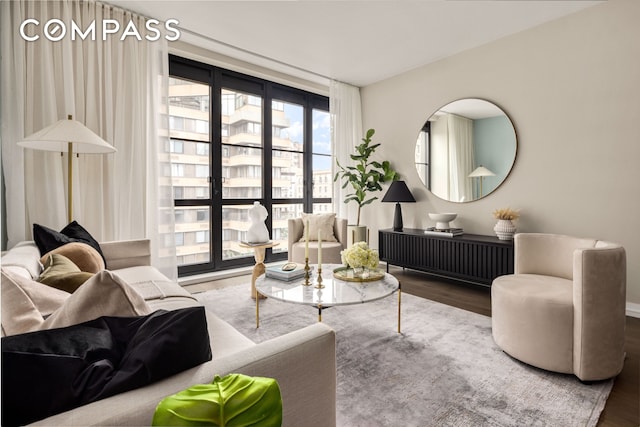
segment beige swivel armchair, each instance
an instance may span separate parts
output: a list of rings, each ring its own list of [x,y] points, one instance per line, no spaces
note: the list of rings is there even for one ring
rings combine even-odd
[[[322,241],[322,258],[323,264],[342,264],[340,252],[346,248],[347,240],[347,219],[335,218],[333,225],[333,234],[335,238],[336,242],[328,241]],[[304,264],[305,260],[305,243],[303,238],[304,226],[302,218],[288,219],[288,261]],[[318,241],[309,241],[309,264],[316,264],[318,259]]]
[[[600,241],[553,234],[524,233],[515,235],[515,274],[497,277],[492,283],[492,333],[496,344],[511,356],[526,363],[546,370],[573,374],[583,381],[595,381],[614,377],[622,370],[624,359],[626,284],[626,256],[624,248],[616,244]]]

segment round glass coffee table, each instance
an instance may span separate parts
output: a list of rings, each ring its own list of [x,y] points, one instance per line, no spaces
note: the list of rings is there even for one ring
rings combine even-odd
[[[334,277],[333,270],[342,265],[322,265],[322,288],[318,287],[317,265],[312,267],[310,285],[305,285],[305,278],[287,281],[270,278],[263,275],[256,280],[255,285],[257,293],[266,297],[285,302],[312,306],[318,309],[318,321],[322,322],[322,309],[330,307],[366,303],[387,297],[398,291],[398,333],[401,333],[401,290],[399,281],[389,273],[385,273],[381,279],[367,282],[357,282],[341,280]],[[260,298],[256,298],[256,328],[259,328],[259,308]]]

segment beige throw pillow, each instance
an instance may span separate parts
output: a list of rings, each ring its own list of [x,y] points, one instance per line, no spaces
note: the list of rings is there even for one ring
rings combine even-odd
[[[310,214],[302,213],[303,229],[303,235],[299,242],[304,242],[307,235],[307,225],[309,228],[308,233],[309,241],[318,241],[319,232],[323,241],[336,242],[337,240],[334,234],[334,226],[336,214],[335,213],[323,214]]]
[[[1,275],[1,317],[3,334],[12,335],[38,330],[44,321],[43,317],[38,310],[32,299],[27,294],[20,285],[21,281],[30,280],[23,277],[7,272],[3,269]],[[47,287],[45,286],[36,282],[39,287]]]
[[[67,299],[63,305],[44,321],[41,329],[47,329],[64,327],[95,319],[102,316],[119,316],[126,317],[146,315],[152,311],[139,293],[111,271],[103,270],[96,274],[82,285]]]
[[[8,286],[19,287],[22,292],[28,298],[39,313],[41,318],[49,315],[63,304],[70,294],[67,292],[44,285],[38,282],[24,277],[12,271],[8,268],[2,267],[2,278],[3,296],[5,291],[3,287]],[[3,316],[4,323],[4,312],[5,304],[13,304],[12,300],[2,298]],[[8,308],[10,311],[13,307]]]
[[[79,242],[70,242],[51,250],[41,257],[40,262],[44,265],[50,255],[57,254],[63,255],[74,263],[82,272],[97,273],[97,272],[105,269],[105,264],[102,257],[98,251],[88,244]]]

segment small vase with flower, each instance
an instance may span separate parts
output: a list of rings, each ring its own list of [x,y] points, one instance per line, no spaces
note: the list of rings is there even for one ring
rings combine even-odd
[[[494,217],[499,220],[494,227],[494,230],[497,236],[501,240],[513,240],[514,235],[516,231],[516,227],[513,223],[514,220],[518,219],[520,215],[519,211],[508,208],[501,208],[503,209],[498,209],[493,212]]]

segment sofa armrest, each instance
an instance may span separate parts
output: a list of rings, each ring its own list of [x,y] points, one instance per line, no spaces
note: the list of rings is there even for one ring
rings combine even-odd
[[[105,257],[108,270],[114,270],[137,266],[147,266],[151,265],[151,251],[149,239],[140,239],[136,240],[127,240],[106,242],[100,243],[100,247]]]
[[[293,244],[299,241],[303,236],[304,229],[304,225],[301,218],[297,218],[293,219],[288,219],[288,241],[287,245],[288,249],[288,260],[289,262],[293,261],[292,256],[292,248]]]
[[[157,405],[164,398],[196,384],[210,383],[216,374],[222,376],[231,373],[242,373],[248,375],[275,378],[279,383],[283,400],[283,426],[335,427],[336,423],[336,345],[335,332],[325,324],[317,323],[307,327],[261,343],[220,359],[211,361],[150,385],[101,400],[42,420],[32,425],[107,425],[130,426],[150,425]]]
[[[341,218],[336,218],[334,228],[334,232],[337,240],[341,243],[343,248],[347,249],[347,243],[348,239],[347,234],[347,219]]]

